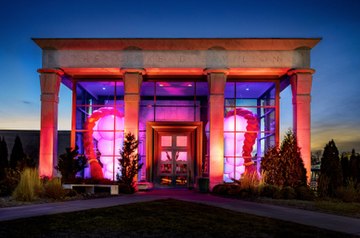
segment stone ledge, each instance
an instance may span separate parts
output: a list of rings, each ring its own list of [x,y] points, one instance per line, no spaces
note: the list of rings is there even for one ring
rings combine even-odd
[[[140,191],[146,191],[150,190],[154,187],[153,184],[154,183],[143,181],[145,182],[138,182],[137,185],[137,189]]]
[[[110,194],[113,195],[117,195],[119,194],[119,190],[118,185],[113,185],[95,184],[64,184],[62,185],[64,189],[74,189],[75,187],[84,188],[85,188],[86,193],[96,194],[95,193],[95,187],[102,187],[109,188],[110,190]]]

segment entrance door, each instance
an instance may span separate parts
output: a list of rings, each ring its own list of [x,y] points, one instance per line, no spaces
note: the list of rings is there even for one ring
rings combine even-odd
[[[193,163],[191,152],[191,140],[190,133],[169,132],[167,133],[159,133],[158,141],[157,170],[157,178],[159,185],[164,186],[187,186],[192,179]]]
[[[156,187],[184,187],[188,185],[192,185],[197,176],[202,176],[201,172],[203,156],[202,152],[203,144],[203,126],[202,122],[147,122],[146,137],[146,181],[153,182]]]

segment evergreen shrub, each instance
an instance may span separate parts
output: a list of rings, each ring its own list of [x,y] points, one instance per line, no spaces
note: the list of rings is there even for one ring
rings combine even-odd
[[[3,171],[5,171],[5,176],[0,182],[0,196],[8,196],[12,194],[18,184],[20,180],[20,171],[16,169],[8,168],[7,168]]]
[[[277,186],[269,184],[265,184],[265,185],[260,186],[259,190],[260,196],[265,197],[274,198],[278,198],[280,193],[280,188]]]
[[[268,184],[275,185],[280,187],[289,186],[294,188],[299,186],[306,185],[307,181],[306,174],[306,170],[303,161],[301,157],[300,149],[297,144],[297,139],[293,132],[290,129],[286,134],[281,144],[280,149],[276,147],[271,148],[266,152],[264,157],[261,162],[261,168],[266,174],[265,182]]]
[[[295,187],[296,197],[297,199],[302,200],[313,201],[315,199],[315,195],[313,190],[311,190],[309,186],[300,186],[296,188]]]
[[[321,161],[320,176],[319,175],[318,192],[319,196],[324,197],[328,196],[331,197],[336,197],[336,189],[343,185],[343,181],[342,170],[338,150],[334,141],[332,139],[325,147]]]
[[[139,154],[137,153],[138,145],[138,140],[136,140],[135,135],[131,133],[125,134],[125,138],[120,154],[119,162],[120,166],[119,168],[120,172],[117,176],[117,179],[120,185],[119,187],[119,191],[127,193],[134,193],[136,188],[136,183],[134,180],[139,171],[142,168],[143,164],[139,162]]]
[[[21,140],[19,136],[16,136],[10,157],[10,159],[9,164],[11,168],[16,169],[20,164],[23,159],[24,161],[25,156],[26,156],[24,152]]]
[[[281,198],[286,199],[294,199],[296,198],[296,194],[295,189],[289,186],[285,186],[287,187],[283,187],[280,192],[281,194]]]
[[[9,167],[8,154],[7,145],[5,140],[3,136],[1,139],[0,137],[0,181],[4,179],[5,179],[6,175],[6,171],[5,170]]]
[[[87,158],[83,155],[79,155],[78,149],[77,145],[74,149],[70,148],[66,148],[66,153],[60,155],[58,162],[58,165],[54,168],[56,169],[61,173],[62,177],[61,179],[63,183],[74,183],[75,180],[76,182],[76,174],[84,169],[87,165]]]
[[[336,191],[336,197],[340,199],[344,202],[353,202],[357,201],[357,199],[358,195],[356,190],[355,189],[355,188],[348,186],[340,186],[342,187],[338,187]]]

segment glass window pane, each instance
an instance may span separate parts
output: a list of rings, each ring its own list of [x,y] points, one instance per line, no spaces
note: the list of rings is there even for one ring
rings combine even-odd
[[[161,146],[172,146],[172,136],[161,136]]]
[[[235,96],[235,83],[231,82],[227,82],[229,83],[226,83],[224,95],[225,98],[234,98]]]
[[[124,83],[122,82],[116,82],[115,85],[116,92],[116,96],[117,100],[122,99],[123,99],[124,95]]]
[[[207,97],[209,93],[208,83],[206,82],[196,82],[196,96],[205,96]]]
[[[181,146],[186,147],[187,145],[187,136],[177,136],[176,139],[176,146]]]
[[[176,176],[176,185],[186,185],[187,183],[187,176]]]
[[[160,184],[163,185],[171,185],[172,181],[171,177],[169,176],[161,176],[160,179]]]
[[[143,82],[141,86],[141,90],[140,92],[141,96],[146,96],[153,97],[155,93],[155,82]]]
[[[195,93],[194,87],[194,83],[192,82],[157,82],[156,85],[156,95],[159,96],[193,96]]]
[[[160,173],[166,173],[171,174],[172,172],[172,164],[161,164],[160,171]]]
[[[164,162],[168,161],[172,161],[172,155],[171,151],[162,151],[161,154],[161,161],[166,161]]]
[[[176,174],[187,174],[187,164],[176,164]]]
[[[182,152],[178,151],[176,154],[176,161],[180,161],[184,162],[187,161],[187,152]]]
[[[181,104],[183,105],[177,105],[176,102],[172,102],[172,104],[167,104],[172,106],[157,106],[156,109],[156,121],[194,121],[194,115],[195,111],[193,105],[187,105]],[[199,108],[196,109],[199,111]],[[196,114],[199,115],[199,113]]]

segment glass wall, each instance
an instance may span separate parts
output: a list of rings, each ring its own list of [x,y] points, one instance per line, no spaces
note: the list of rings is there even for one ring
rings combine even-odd
[[[226,85],[224,95],[224,148],[224,159],[225,163],[224,180],[228,182],[233,178],[239,179],[249,161],[255,163],[259,169],[261,159],[268,148],[274,146],[278,137],[278,130],[277,126],[278,118],[278,86],[276,82],[262,81],[236,82],[228,81]],[[72,127],[75,134],[75,143],[80,147],[80,153],[88,154],[92,151],[102,168],[105,178],[115,179],[118,172],[118,164],[119,152],[123,142],[124,132],[124,87],[123,82],[106,80],[88,81],[75,81],[76,96],[75,111],[75,122]],[[178,80],[177,81],[165,80],[146,81],[142,83],[140,94],[139,125],[139,146],[140,162],[145,164],[139,175],[139,180],[146,180],[146,122],[173,121],[190,122],[201,121],[206,125],[204,138],[209,139],[208,122],[208,83],[201,81]],[[209,145],[208,141],[204,141],[204,152],[202,166],[203,175],[209,174],[208,159]],[[90,167],[83,172],[84,177],[90,177]]]
[[[275,145],[277,133],[276,125],[277,117],[277,111],[276,104],[277,97],[276,82],[227,82],[224,95],[225,99],[224,132],[224,181],[231,182],[232,178],[239,179],[245,170],[245,166],[252,164],[256,164],[258,171],[260,165],[261,159],[268,148]]]
[[[145,146],[146,140],[146,122],[150,121],[154,122],[165,121],[179,121],[183,122],[202,121],[206,124],[207,122],[207,106],[208,86],[207,82],[187,81],[182,81],[178,80],[175,82],[169,81],[156,80],[149,82],[143,82],[141,88],[141,97],[139,119],[139,152],[141,156],[141,160],[144,164],[146,161],[146,150]],[[145,180],[146,176],[146,165],[144,165],[139,177]]]
[[[79,81],[75,83],[76,93],[75,118],[75,144],[79,146],[79,152],[88,155],[93,153],[101,166],[105,178],[115,180],[118,169],[118,164],[119,152],[123,142],[124,122],[124,89],[123,82],[113,81]],[[90,168],[86,168],[83,174],[84,177],[90,177]]]

